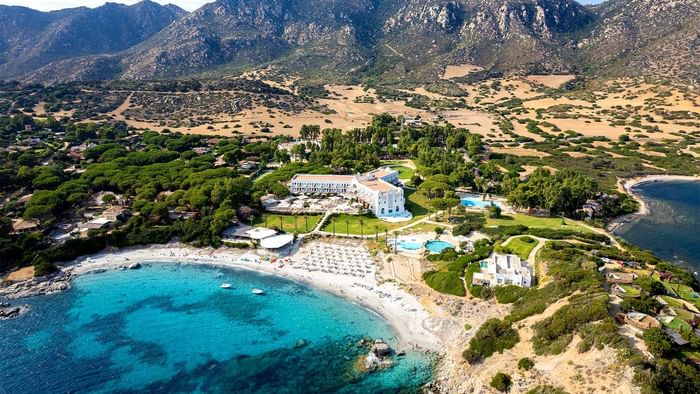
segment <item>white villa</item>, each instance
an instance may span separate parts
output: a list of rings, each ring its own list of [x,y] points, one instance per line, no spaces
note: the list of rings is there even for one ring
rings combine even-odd
[[[351,175],[326,175],[298,174],[293,177],[289,186],[290,192],[294,194],[354,194],[367,203],[371,211],[378,217],[389,217],[406,215],[404,194],[403,189],[399,186],[398,171],[387,167],[377,169],[365,174]]]
[[[484,285],[492,287],[503,285],[514,285],[522,287],[531,287],[531,271],[526,261],[521,260],[518,256],[510,254],[506,255],[494,254],[488,259],[481,262],[481,272],[477,272],[473,274],[472,284],[477,285]]]

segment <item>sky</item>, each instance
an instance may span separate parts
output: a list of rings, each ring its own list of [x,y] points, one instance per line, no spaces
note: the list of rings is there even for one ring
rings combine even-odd
[[[102,5],[107,1],[103,0],[0,0],[0,4],[7,5],[19,5],[43,11],[47,11],[84,6],[94,8]],[[202,6],[204,4],[215,0],[151,0],[161,4],[175,4],[188,11],[192,11]],[[127,4],[134,4],[141,0],[110,0],[113,2]]]
[[[0,4],[9,5],[19,5],[43,11],[48,11],[81,6],[96,7],[105,3],[105,0],[0,0]],[[162,4],[175,4],[188,11],[192,11],[204,4],[215,0],[152,0]],[[594,4],[602,2],[604,0],[579,0],[579,2],[586,4]],[[133,4],[140,0],[111,0],[115,2],[127,4]]]

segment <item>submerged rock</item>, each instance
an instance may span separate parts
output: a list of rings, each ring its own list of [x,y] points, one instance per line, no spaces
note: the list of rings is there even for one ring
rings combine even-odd
[[[386,344],[383,340],[379,339],[377,339],[372,347],[371,353],[379,357],[386,357],[390,355],[391,353],[391,349],[388,344]]]
[[[299,339],[295,344],[295,348],[297,348],[297,349],[305,347],[308,344],[306,340],[302,339]]]
[[[3,302],[0,306],[0,320],[4,320],[16,318],[20,316],[26,312],[30,308],[26,305],[16,306],[12,306]]]

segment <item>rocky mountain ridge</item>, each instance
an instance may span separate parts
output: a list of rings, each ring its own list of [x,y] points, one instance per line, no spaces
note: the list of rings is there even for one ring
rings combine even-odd
[[[144,32],[141,39],[124,40],[113,48],[96,47],[92,53],[66,54],[34,50],[42,61],[18,63],[9,61],[4,45],[0,77],[15,77],[27,80],[51,81],[58,74],[65,80],[122,78],[138,80],[202,75],[222,75],[235,74],[247,68],[273,64],[282,70],[306,76],[353,79],[374,78],[389,81],[418,81],[438,78],[446,64],[475,64],[492,73],[553,73],[584,72],[606,75],[643,75],[700,79],[699,55],[700,0],[610,0],[598,6],[586,7],[572,0],[218,0],[190,13],[172,11],[164,20],[173,19],[156,32]],[[55,15],[31,14],[26,19],[33,21],[9,48],[23,48],[20,44],[37,32],[34,26]],[[7,35],[0,26],[0,39]],[[9,18],[0,12],[0,21]]]

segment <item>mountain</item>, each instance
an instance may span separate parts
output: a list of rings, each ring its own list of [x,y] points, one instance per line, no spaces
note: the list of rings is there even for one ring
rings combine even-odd
[[[177,19],[186,14],[184,10],[172,5],[162,6],[154,2],[145,0],[131,6],[109,3],[93,9],[82,7],[51,12],[41,12],[22,7],[0,6],[0,77],[15,77],[49,64],[91,55],[111,54],[125,50],[149,38]]]
[[[595,20],[594,14],[572,0],[463,0],[457,1],[435,0],[312,0],[220,0],[205,6],[172,24],[149,40],[127,52],[123,60],[123,77],[131,79],[178,76],[219,67],[233,67],[273,62],[292,71],[351,74],[363,71],[401,79],[410,70],[413,76],[436,75],[441,63],[458,61],[475,63],[486,67],[507,70],[522,68],[552,71],[568,71],[571,67],[566,60],[573,48],[568,35],[587,26]]]
[[[659,77],[679,77],[700,80],[700,0],[609,0],[598,8],[599,19],[592,31],[581,42],[582,60],[590,63],[597,72],[613,75],[653,75]]]
[[[94,10],[82,8],[46,13],[13,7],[14,16],[5,7],[0,10],[0,46],[3,63],[0,67],[0,77],[18,77],[25,80],[44,81],[121,78],[138,80],[199,75],[228,75],[248,68],[275,64],[279,69],[309,77],[332,79],[377,78],[386,81],[423,81],[437,78],[446,65],[467,63],[482,66],[487,74],[583,72],[605,75],[656,75],[700,79],[698,33],[700,6],[698,0],[609,0],[599,5],[585,6],[574,0],[218,0],[188,14],[176,8],[143,2],[131,7],[109,4]]]

